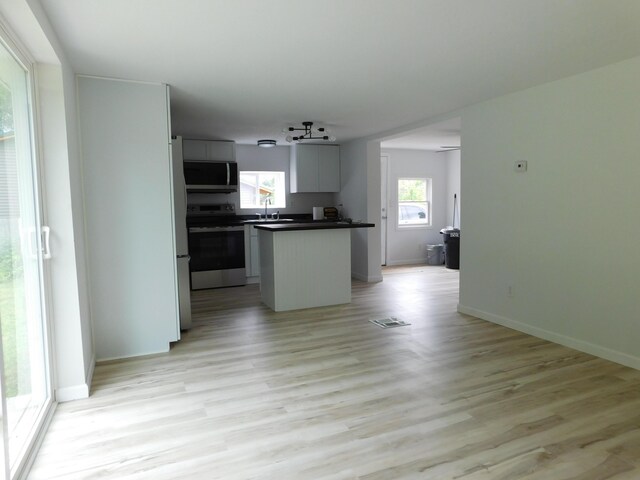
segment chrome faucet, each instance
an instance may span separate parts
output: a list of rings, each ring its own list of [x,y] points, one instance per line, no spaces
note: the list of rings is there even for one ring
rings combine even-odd
[[[270,203],[270,202],[269,198],[266,198],[265,201],[265,214],[264,216],[265,220],[267,219],[268,215],[267,208]]]

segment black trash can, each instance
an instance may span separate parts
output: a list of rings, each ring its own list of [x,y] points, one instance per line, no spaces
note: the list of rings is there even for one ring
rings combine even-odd
[[[439,232],[443,234],[445,247],[445,267],[451,269],[459,269],[459,258],[460,236],[460,229],[456,228],[451,228],[447,229],[443,229]]]

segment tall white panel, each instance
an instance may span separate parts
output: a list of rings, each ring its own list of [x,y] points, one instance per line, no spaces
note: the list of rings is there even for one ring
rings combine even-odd
[[[170,341],[176,340],[178,309],[177,293],[175,288],[176,266],[172,223],[171,166],[169,146],[167,86],[88,77],[78,77],[79,114],[84,172],[84,184],[92,314],[97,359],[117,358],[168,351]]]

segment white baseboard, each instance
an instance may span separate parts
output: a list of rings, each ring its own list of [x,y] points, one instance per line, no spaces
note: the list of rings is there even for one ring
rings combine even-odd
[[[89,397],[91,384],[96,362],[95,355],[93,355],[88,366],[85,378],[85,383],[68,387],[58,388],[56,389],[55,396],[56,402],[60,403],[70,401],[87,398]]]
[[[411,265],[417,265],[421,264],[424,265],[428,265],[427,263],[427,259],[425,258],[421,258],[419,259],[396,260],[390,260],[392,261],[387,260],[386,266]]]
[[[554,332],[529,325],[525,323],[458,304],[457,308],[458,312],[469,315],[494,323],[540,338],[617,363],[639,370],[640,370],[640,357],[634,356],[598,345]]]
[[[369,283],[375,283],[383,281],[383,279],[382,275],[372,275],[370,276],[358,273],[359,272],[353,272],[352,270],[351,276],[352,278],[363,281]]]
[[[60,388],[56,389],[56,393],[55,396],[58,403],[87,398],[89,397],[90,386],[87,383],[83,384]]]
[[[110,357],[98,358],[95,359],[95,363],[96,365],[110,362],[141,357],[159,355],[164,354],[169,352],[171,348],[171,343],[167,343],[167,347],[160,350],[154,351],[143,352],[130,355],[126,355]]]

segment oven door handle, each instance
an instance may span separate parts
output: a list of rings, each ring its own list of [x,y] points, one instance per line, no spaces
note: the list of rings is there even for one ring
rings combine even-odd
[[[227,161],[226,165],[227,175],[227,180],[226,184],[227,186],[230,185],[230,165]]]

